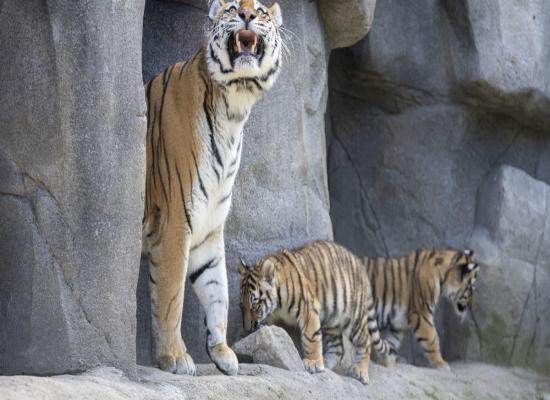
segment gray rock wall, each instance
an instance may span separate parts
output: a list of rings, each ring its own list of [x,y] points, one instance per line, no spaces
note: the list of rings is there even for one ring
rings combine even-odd
[[[326,147],[324,137],[324,117],[327,95],[327,53],[322,26],[315,3],[307,1],[285,0],[279,2],[282,9],[285,28],[290,31],[285,34],[290,53],[285,59],[283,70],[276,84],[253,109],[250,119],[245,128],[241,166],[234,191],[232,208],[225,231],[230,301],[229,344],[241,335],[242,325],[239,305],[239,289],[240,279],[237,266],[238,256],[252,263],[259,257],[282,247],[294,247],[315,239],[328,239],[332,237],[332,228],[329,213],[326,167]],[[188,58],[201,47],[207,22],[206,7],[196,2],[176,2],[149,0],[146,4],[144,23],[143,62],[144,81],[148,80],[176,61]],[[186,292],[182,330],[188,350],[196,361],[206,361],[205,344],[204,314],[190,286]],[[146,267],[143,263],[138,296],[138,362],[146,364],[150,363],[149,303],[145,275]]]
[[[471,359],[484,359],[492,362],[533,367],[545,372],[550,373],[550,262],[550,186],[531,177],[523,171],[509,166],[501,166],[486,178],[479,191],[475,230],[471,242],[478,250],[479,256],[484,260],[483,273],[473,321],[468,324],[473,333],[471,340],[461,342],[467,347],[466,356]]]
[[[144,163],[145,106],[141,78],[141,32],[143,5],[141,1],[69,2],[52,0],[23,2],[7,0],[0,5],[0,45],[4,61],[0,70],[0,343],[0,374],[29,373],[45,374],[79,371],[101,364],[113,365],[131,374],[135,373],[135,293],[140,249]]]
[[[329,70],[330,79],[328,161],[331,210],[335,239],[360,254],[379,255],[400,255],[417,248],[449,246],[459,248],[470,246],[479,251],[481,261],[497,267],[502,274],[488,272],[483,283],[487,294],[518,284],[518,295],[511,301],[518,310],[535,295],[529,290],[536,265],[540,266],[544,257],[533,261],[533,246],[542,240],[541,220],[535,223],[536,218],[511,218],[522,207],[541,207],[540,199],[530,191],[516,191],[513,198],[517,208],[504,207],[500,216],[496,197],[487,204],[480,204],[479,190],[501,165],[509,165],[545,183],[550,183],[550,115],[549,66],[550,49],[545,44],[549,38],[550,3],[541,0],[480,2],[474,1],[397,0],[377,2],[372,29],[367,37],[355,46],[333,52]],[[529,356],[522,357],[502,335],[496,335],[495,345],[515,354],[511,357],[499,355],[500,349],[486,347],[482,353],[466,350],[468,341],[473,346],[478,339],[472,325],[458,323],[444,303],[436,319],[443,337],[444,356],[451,359],[470,357],[538,367],[548,371],[534,355],[546,345],[536,336]],[[479,315],[499,314],[506,332],[515,332],[522,312],[499,311],[497,302],[480,302]],[[474,233],[477,225],[488,226],[504,238],[498,242],[499,262],[482,251],[485,245]],[[521,263],[505,262],[506,257],[523,260],[531,265],[524,270]],[[480,325],[483,341],[491,341],[490,330]],[[406,348],[409,358],[421,363],[422,357]],[[509,220],[507,228],[490,225]],[[524,274],[525,281],[512,278]]]
[[[474,319],[460,323],[443,303],[436,317],[447,359],[477,359],[550,371],[549,303],[548,188],[550,181],[550,54],[549,41],[550,5],[546,0],[481,2],[470,0],[379,1],[374,12],[374,0],[321,1],[281,0],[290,52],[277,85],[255,107],[245,131],[243,158],[225,235],[231,296],[229,342],[241,336],[237,257],[253,262],[264,253],[331,236],[361,255],[399,255],[418,247],[474,247],[483,266]],[[0,7],[0,44],[6,61],[0,71],[0,319],[0,374],[27,373],[47,374],[79,371],[101,364],[113,365],[135,375],[135,362],[150,364],[149,302],[144,265],[139,269],[144,154],[145,112],[141,73],[146,81],[172,63],[189,57],[200,47],[207,21],[205,0],[147,1],[143,18],[143,1],[81,2],[3,0]],[[196,361],[205,361],[203,313],[191,289],[187,291],[183,335]],[[405,346],[404,354],[414,362],[423,364],[416,347]],[[371,34],[353,47],[334,51],[328,67],[329,49],[352,45],[372,26]]]

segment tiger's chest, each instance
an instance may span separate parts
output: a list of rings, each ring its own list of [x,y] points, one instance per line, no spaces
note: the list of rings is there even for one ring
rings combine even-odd
[[[203,156],[198,165],[197,179],[193,182],[192,191],[193,204],[191,218],[193,229],[192,245],[200,241],[214,229],[224,224],[229,212],[232,198],[232,191],[240,163],[242,144],[242,130],[245,122],[231,123],[225,122],[222,128],[213,133],[209,131],[202,135]]]

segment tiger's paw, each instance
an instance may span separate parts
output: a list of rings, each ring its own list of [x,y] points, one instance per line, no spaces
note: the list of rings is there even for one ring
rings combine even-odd
[[[355,364],[350,367],[349,374],[352,377],[360,381],[363,385],[368,385],[370,381],[368,371],[368,369],[362,368],[359,365]]]
[[[303,359],[303,363],[306,370],[311,374],[323,372],[325,369],[324,365],[322,360]]]
[[[447,362],[442,360],[442,361],[435,363],[434,365],[438,370],[450,372],[452,370]]]
[[[220,371],[226,375],[232,376],[237,375],[238,371],[238,361],[236,356],[232,349],[228,347],[225,343],[221,343],[217,345],[212,347],[207,347],[208,355],[212,361]]]
[[[341,357],[333,353],[329,353],[324,355],[324,365],[326,368],[331,370],[337,367],[341,361]]]
[[[196,368],[194,363],[191,357],[188,353],[184,353],[179,356],[167,355],[163,355],[159,357],[159,367],[164,371],[176,374],[183,375],[196,375]]]

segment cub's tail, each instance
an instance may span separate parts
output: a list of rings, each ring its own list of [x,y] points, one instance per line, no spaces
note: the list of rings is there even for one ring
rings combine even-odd
[[[374,349],[376,360],[386,366],[396,365],[397,355],[395,351],[386,340],[382,338],[377,321],[375,308],[371,296],[369,299],[367,310],[367,315],[368,329],[371,336],[372,346]]]

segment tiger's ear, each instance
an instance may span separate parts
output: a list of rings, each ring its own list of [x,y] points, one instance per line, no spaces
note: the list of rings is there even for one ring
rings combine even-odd
[[[465,249],[467,250],[464,250],[464,254],[467,256],[472,257],[474,253],[473,250],[469,249]]]
[[[273,283],[274,278],[275,274],[275,266],[273,262],[269,259],[265,261],[264,262],[262,266],[262,278],[270,285],[274,284]]]
[[[275,2],[269,9],[269,11],[277,27],[281,26],[283,23],[283,21],[281,9],[277,2]]]
[[[239,258],[239,272],[241,276],[246,274],[247,273],[249,269],[245,262],[244,262],[242,258]]]
[[[214,20],[217,16],[219,12],[221,7],[225,5],[225,1],[223,0],[212,0],[209,12],[209,16],[210,20]]]

